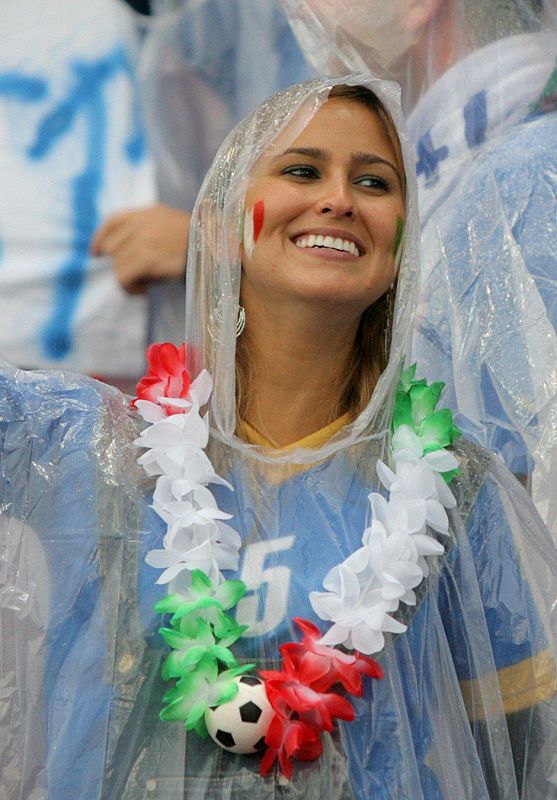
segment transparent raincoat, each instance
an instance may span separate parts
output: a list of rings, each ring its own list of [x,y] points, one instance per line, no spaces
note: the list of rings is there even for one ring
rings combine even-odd
[[[556,107],[557,11],[554,0],[504,0],[444,0],[420,4],[419,10],[403,0],[385,4],[376,0],[280,0],[305,53],[320,74],[341,74],[348,70],[361,70],[397,80],[402,85],[402,101],[415,154],[422,226],[422,289],[413,351],[429,376],[447,382],[446,402],[458,412],[457,422],[471,439],[499,454],[515,474],[533,474],[533,496],[544,518],[556,536],[555,471],[557,444],[557,291],[556,209],[557,121]]]
[[[444,555],[430,558],[430,572],[417,601],[403,616],[409,630],[397,637],[389,635],[378,658],[386,672],[383,681],[367,681],[363,696],[354,700],[355,720],[326,735],[320,760],[296,764],[292,782],[278,776],[259,777],[259,756],[235,756],[158,717],[165,686],[159,671],[165,653],[152,605],[168,588],[155,583],[159,573],[144,562],[145,552],[159,546],[165,527],[149,506],[154,485],[136,464],[138,422],[121,393],[93,381],[63,373],[25,373],[2,367],[0,389],[0,553],[1,680],[0,684],[0,799],[110,800],[258,798],[455,800],[557,798],[555,666],[555,552],[525,493],[496,458],[463,440],[454,448],[462,469],[451,485],[456,498]],[[208,453],[217,472],[235,487],[217,486],[213,493],[243,542],[238,569],[225,572],[227,578],[242,578],[250,592],[237,604],[236,618],[251,629],[234,647],[235,656],[267,669],[278,663],[278,645],[298,638],[291,618],[301,616],[322,626],[311,607],[307,593],[319,589],[328,570],[359,547],[369,516],[368,493],[380,489],[375,467],[379,458],[388,459],[392,405],[403,362],[408,358],[418,277],[419,233],[414,180],[408,179],[407,217],[388,364],[367,407],[352,424],[277,452],[235,436],[235,328],[241,276],[240,230],[251,167],[279,133],[292,142],[324,102],[335,80],[321,80],[293,87],[262,105],[226,139],[204,184],[194,211],[189,256],[187,313],[188,368],[194,378],[204,366],[214,375]],[[402,122],[395,86],[358,75],[342,82],[365,83],[380,96],[401,130]],[[413,164],[406,137],[401,134],[408,176]]]

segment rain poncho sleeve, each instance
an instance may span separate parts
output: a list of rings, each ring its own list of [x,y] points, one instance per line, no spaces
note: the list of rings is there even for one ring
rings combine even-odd
[[[462,440],[454,449],[461,471],[451,484],[458,505],[450,513],[444,554],[429,558],[429,575],[419,589],[416,606],[408,605],[398,618],[409,628],[398,636],[387,634],[379,658],[386,677],[365,683],[364,694],[353,701],[355,717],[324,736],[324,753],[318,761],[297,762],[290,783],[276,771],[261,779],[258,756],[236,756],[157,716],[167,687],[159,671],[167,651],[156,631],[162,620],[153,613],[153,602],[188,583],[184,570],[169,587],[156,582],[160,572],[145,563],[145,553],[160,546],[166,529],[152,508],[154,482],[140,471],[132,443],[141,429],[122,394],[91,380],[62,373],[24,373],[2,364],[0,375],[0,618],[1,629],[0,672],[0,798],[55,798],[59,800],[183,800],[257,799],[364,800],[370,797],[403,800],[550,800],[557,797],[557,779],[553,744],[556,735],[555,600],[555,551],[526,494],[496,458]],[[250,168],[279,132],[293,138],[326,99],[333,81],[317,81],[292,88],[263,106],[227,139],[206,181],[194,213],[190,250],[191,280],[188,284],[189,370],[203,362],[214,376],[208,455],[219,474],[234,486],[217,485],[213,496],[243,543],[237,570],[225,570],[225,577],[243,579],[248,591],[236,606],[236,619],[251,629],[233,648],[237,659],[267,670],[277,666],[280,644],[298,638],[291,618],[304,617],[322,627],[307,594],[321,589],[325,574],[359,547],[370,516],[368,494],[379,489],[376,462],[388,460],[392,406],[402,361],[408,354],[416,282],[418,229],[414,186],[409,182],[404,252],[401,260],[390,360],[369,404],[354,422],[282,452],[237,437],[234,432],[234,329],[240,279],[238,230]],[[402,126],[393,85],[371,80],[370,84]],[[355,84],[369,80],[361,75],[344,79]]]

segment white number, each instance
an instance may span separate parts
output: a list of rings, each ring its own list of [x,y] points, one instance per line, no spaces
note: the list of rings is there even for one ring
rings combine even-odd
[[[248,593],[238,603],[236,614],[239,623],[250,625],[244,636],[257,636],[269,632],[279,624],[286,613],[290,579],[290,569],[284,565],[269,566],[268,562],[274,558],[276,560],[278,553],[291,548],[296,537],[293,535],[251,544],[246,547],[242,569],[241,580],[247,585]],[[264,597],[264,609],[261,617],[260,600]]]

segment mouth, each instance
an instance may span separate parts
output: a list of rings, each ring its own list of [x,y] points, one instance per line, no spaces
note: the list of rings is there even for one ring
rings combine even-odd
[[[332,231],[329,233],[315,233],[305,232],[293,237],[292,241],[295,246],[301,249],[312,249],[316,248],[339,252],[346,253],[354,257],[360,257],[366,250],[352,238],[347,238],[346,235],[337,235],[341,232]]]

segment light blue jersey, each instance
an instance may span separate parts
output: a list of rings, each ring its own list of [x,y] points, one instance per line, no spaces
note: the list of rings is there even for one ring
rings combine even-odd
[[[489,798],[485,775],[506,771],[508,752],[482,750],[478,730],[489,720],[543,703],[552,692],[547,639],[515,543],[518,515],[504,490],[505,479],[491,474],[489,457],[464,445],[457,452],[464,471],[455,488],[459,503],[445,557],[431,565],[431,575],[416,609],[408,609],[408,632],[388,642],[380,658],[386,673],[382,681],[366,681],[364,697],[355,699],[356,721],[341,725],[318,762],[296,765],[294,782],[288,787],[258,776],[258,758],[232,756],[174,724],[158,721],[164,686],[158,672],[165,652],[151,605],[167,590],[155,584],[157,573],[143,562],[146,551],[160,545],[163,526],[149,506],[150,491],[133,468],[133,424],[119,395],[95,383],[38,373],[36,377],[20,374],[18,381],[8,373],[0,388],[0,468],[4,529],[12,556],[4,582],[27,596],[19,610],[2,609],[5,634],[25,664],[34,659],[35,679],[22,668],[3,671],[10,692],[3,701],[9,728],[2,733],[2,757],[9,766],[8,790],[33,785],[53,800],[96,800],[100,798],[147,798],[150,790],[163,799],[242,797],[291,797],[304,788],[308,797],[335,798]],[[291,617],[303,616],[319,624],[308,601],[308,592],[320,588],[325,572],[359,546],[365,523],[379,443],[368,442],[348,457],[333,458],[280,480],[264,470],[257,476],[245,467],[224,471],[236,491],[218,487],[217,497],[244,541],[238,574],[250,590],[237,609],[237,617],[252,629],[234,648],[237,657],[267,668],[279,661],[278,645],[297,638]],[[468,767],[456,794],[450,795],[441,753],[447,763],[466,757]],[[31,773],[17,746],[28,718],[41,721],[24,739],[33,744],[36,769]],[[522,733],[527,739],[536,714],[525,715]],[[499,696],[490,683],[497,672],[504,677]],[[226,464],[226,452],[214,446],[212,456]],[[44,566],[38,574],[32,573],[41,556]],[[529,521],[532,542],[536,518]],[[523,780],[531,766],[526,759]]]

